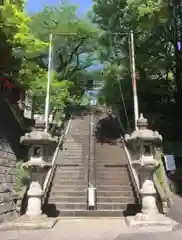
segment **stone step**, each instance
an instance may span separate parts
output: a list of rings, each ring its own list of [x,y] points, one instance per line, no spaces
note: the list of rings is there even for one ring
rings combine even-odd
[[[87,143],[81,143],[77,144],[77,146],[67,145],[63,145],[63,151],[62,149],[63,153],[69,153],[70,151],[74,151],[75,153],[79,153],[83,151],[83,149],[88,149],[89,148],[89,144]]]
[[[95,160],[96,166],[102,166],[110,168],[116,168],[127,169],[127,164],[123,163],[121,162],[123,161],[117,161],[119,162],[110,160],[104,161],[99,161]]]
[[[131,186],[129,184],[125,184],[124,186],[124,184],[120,185],[105,185],[101,184],[103,185],[97,185],[98,192],[99,191],[129,191],[131,190]]]
[[[57,191],[59,190],[55,191],[51,191],[51,193],[50,197],[54,197],[54,196],[56,197],[63,196],[76,197],[74,196],[79,197],[85,197],[87,193],[87,189],[80,191],[72,191],[66,190],[62,191],[64,190]]]
[[[78,168],[75,168],[75,170],[73,169],[68,168],[70,167],[63,167],[61,168],[60,166],[60,168],[56,170],[55,176],[59,175],[57,176],[64,175],[72,175],[70,176],[74,175],[77,176],[75,175],[80,175],[80,174],[84,175],[85,173],[83,167],[82,169]]]
[[[61,163],[57,163],[56,166],[56,172],[65,169],[63,170],[76,171],[80,171],[80,170],[84,171],[84,164],[80,164],[74,163],[70,164],[72,163],[64,163],[64,165],[61,161]]]
[[[102,179],[98,179],[96,180],[96,184],[97,186],[102,185],[109,185],[107,184],[122,186],[124,184],[128,184],[129,180],[130,179],[125,178],[127,179],[124,178],[122,179],[104,179],[106,180]]]
[[[61,165],[60,163],[59,169],[58,167],[56,170],[55,176],[63,174],[64,176],[65,174],[70,175],[74,174],[76,175],[83,174],[85,173],[84,166],[78,166],[74,167],[74,166],[69,164],[65,165]]]
[[[81,147],[88,147],[89,145],[89,136],[83,138],[82,139],[80,138],[76,138],[74,142],[73,143],[69,142],[66,140],[65,141],[63,145],[63,149],[73,148],[74,149],[78,151],[81,149],[83,148]]]
[[[87,209],[87,203],[83,201],[81,202],[54,202],[56,201],[50,203],[53,204],[57,207],[55,208],[58,209],[60,211],[64,209],[74,210],[79,209],[83,209],[83,210]]]
[[[62,179],[64,178],[60,179],[62,178],[58,179],[54,180],[56,179],[53,180],[53,185],[57,184],[64,185],[79,185],[86,184],[84,179],[76,179],[78,180],[72,179]]]
[[[70,179],[75,179],[79,178],[84,179],[85,175],[85,173],[83,172],[73,172],[63,171],[58,172],[60,173],[56,172],[54,179],[60,179],[62,178],[67,179],[72,178]]]
[[[87,189],[87,187],[84,183],[80,185],[79,185],[76,183],[71,185],[71,184],[68,185],[64,184],[60,184],[54,183],[52,187],[51,191],[62,191],[66,190],[75,191],[82,191],[86,189]]]
[[[99,164],[103,164],[114,165],[118,165],[122,167],[126,167],[128,163],[129,162],[125,162],[122,158],[115,158],[112,156],[108,157],[110,156],[106,156],[104,159],[100,159],[97,155],[95,158],[97,160],[96,163]]]
[[[119,210],[87,210],[77,209],[73,210],[65,209],[63,210],[55,212],[51,211],[49,211],[51,212],[46,214],[50,217],[72,217],[70,218],[75,217],[119,217],[123,218],[123,211]]]
[[[73,164],[71,163],[83,164],[84,163],[84,159],[85,157],[83,154],[79,156],[75,155],[72,155],[72,157],[66,157],[68,156],[63,157],[65,156],[61,157],[61,158],[59,162],[59,163],[66,164],[64,163],[69,163]]]
[[[106,151],[104,148],[103,153],[99,152],[98,151],[96,148],[96,157],[100,160],[98,161],[103,161],[107,159],[109,159],[107,160],[111,159],[112,156],[114,161],[116,160],[120,161],[118,160],[122,160],[126,161],[127,159],[125,153],[120,152],[122,151],[117,151],[111,152],[111,150]]]
[[[71,196],[63,195],[62,196],[58,195],[57,196],[53,195],[50,195],[49,200],[49,202],[54,203],[54,202],[59,203],[70,203],[68,202],[75,203],[83,203],[87,201],[87,196],[85,193],[85,196],[73,196],[75,197]]]
[[[98,163],[103,163],[114,164],[118,164],[123,166],[123,167],[127,165],[129,163],[125,161],[127,160],[124,160],[122,156],[117,157],[109,154],[106,155],[101,158],[100,156],[95,155],[95,159],[96,158]]]
[[[114,180],[118,181],[116,180],[120,181],[125,180],[129,181],[130,179],[128,175],[129,174],[121,173],[117,175],[115,174],[101,174],[103,175],[97,174],[96,179],[97,180],[103,181],[106,180]]]
[[[68,166],[68,167],[72,165],[74,167],[78,167],[83,166],[84,163],[82,159],[77,159],[79,158],[75,159],[73,158],[69,160],[67,159],[64,160],[63,158],[59,163],[60,168],[61,167]]]
[[[113,195],[109,196],[99,196],[101,195],[97,193],[96,201],[98,204],[101,203],[109,203],[113,204],[117,203],[115,204],[120,203],[132,203],[134,202],[134,198],[131,196],[111,196]]]
[[[114,162],[110,161],[104,162],[106,161],[100,162],[96,161],[95,165],[98,167],[112,168],[115,169],[128,169],[127,164],[123,163],[122,161],[118,162]]]
[[[88,149],[82,149],[82,151],[78,152],[77,152],[73,150],[69,150],[69,153],[67,152],[62,153],[61,155],[63,159],[68,158],[68,159],[72,159],[72,157],[78,157],[79,159],[79,157],[84,155],[84,153],[85,155],[87,151],[88,153]]]
[[[85,151],[84,149],[80,152],[76,152],[71,150],[70,149],[69,154],[67,152],[61,155],[61,158],[64,159],[68,159],[69,160],[77,158],[78,159],[82,159],[83,161],[83,157],[86,155],[89,155],[87,154],[88,150],[86,149]]]
[[[100,175],[106,175],[104,176],[110,175],[115,176],[113,175],[117,176],[128,175],[129,177],[129,173],[125,170],[125,171],[121,169],[121,170],[114,169],[112,168],[113,169],[103,168],[97,168],[97,166],[95,170],[98,177]]]
[[[125,190],[127,191],[106,191],[108,190],[104,191],[101,191],[97,189],[97,197],[103,197],[107,198],[111,196],[115,198],[116,197],[133,197],[133,192],[131,191]]]
[[[111,171],[110,169],[110,171],[103,169],[105,170],[100,170],[100,172],[97,168],[96,171],[96,177],[106,177],[113,176],[111,177],[116,176],[117,177],[118,176],[119,177],[125,175],[123,176],[127,175],[129,178],[129,176],[128,172],[124,171],[117,171],[119,172],[115,171]]]
[[[85,176],[84,175],[80,176],[79,175],[75,176],[67,175],[63,175],[61,176],[57,176],[54,178],[54,182],[55,182],[59,183],[63,181],[63,182],[66,181],[85,181]]]
[[[119,171],[123,172],[127,172],[128,171],[126,167],[121,167],[118,165],[114,165],[110,166],[106,164],[95,164],[97,171],[98,169],[101,170],[106,170],[104,169],[108,170],[106,169],[111,170],[118,171],[119,173]]]
[[[73,133],[72,138],[73,139],[67,139],[66,137],[66,140],[64,144],[68,143],[68,144],[72,145],[76,146],[75,145],[80,143],[81,141],[84,145],[85,144],[89,142],[89,133],[87,132],[83,132],[81,133],[80,131],[80,135],[77,133]]]
[[[116,174],[123,173],[127,173],[128,175],[128,170],[126,168],[114,167],[109,167],[100,165],[96,165],[96,167],[95,167],[97,172],[107,172],[105,173],[109,172],[107,173],[111,172],[115,172]]]
[[[120,210],[122,211],[127,209],[128,202],[123,202],[125,203],[119,202],[114,202],[116,203],[108,202],[97,202],[97,209],[100,210]]]

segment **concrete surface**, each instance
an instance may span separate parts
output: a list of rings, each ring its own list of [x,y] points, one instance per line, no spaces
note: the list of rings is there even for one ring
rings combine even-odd
[[[172,197],[172,205],[169,211],[166,215],[176,221],[177,221],[182,224],[182,198],[179,196],[175,194],[173,194]]]
[[[71,240],[75,239],[82,240],[88,239],[87,240],[128,240],[132,239],[139,240],[148,238],[146,240],[154,239],[158,239],[164,236],[167,240],[172,238],[175,239],[179,239],[180,235],[182,238],[182,231],[181,229],[172,232],[172,229],[169,227],[136,227],[132,228],[127,226],[124,218],[120,219],[119,218],[111,219],[99,218],[101,219],[65,219],[58,220],[58,223],[52,229],[44,230],[19,231],[12,231],[0,232],[0,239],[7,240],[51,240]]]
[[[131,227],[138,226],[142,227],[141,226],[145,227],[150,226],[169,226],[173,227],[179,224],[179,223],[168,217],[162,214],[158,213],[152,214],[148,214],[138,213],[137,215],[133,216],[127,216],[126,219],[126,223]]]

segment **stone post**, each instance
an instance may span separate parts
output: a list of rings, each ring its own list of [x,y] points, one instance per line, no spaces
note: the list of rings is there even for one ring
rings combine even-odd
[[[51,166],[51,164],[49,161],[48,149],[49,145],[56,142],[58,138],[53,138],[50,134],[44,131],[45,127],[44,121],[40,120],[36,120],[35,126],[32,132],[28,133],[21,137],[20,142],[25,145],[29,146],[28,161],[22,165],[27,168],[30,174],[30,186],[28,192],[27,191],[28,197],[28,204],[26,214],[22,216],[16,220],[12,223],[10,228],[36,229],[43,228],[52,228],[57,221],[54,219],[49,219],[46,215],[42,214],[42,203],[43,189],[42,191],[45,176]]]
[[[154,184],[153,177],[154,173],[157,168],[159,164],[154,155],[155,151],[155,147],[158,143],[162,142],[162,137],[157,131],[153,131],[148,128],[148,123],[147,119],[143,118],[142,113],[137,122],[138,130],[134,131],[131,135],[126,135],[125,139],[133,149],[135,158],[132,160],[132,164],[136,171],[139,177],[140,182],[141,208],[141,212],[134,216],[130,216],[126,218],[127,223],[131,226],[154,225],[168,225],[172,226],[177,223],[159,213],[156,203],[156,190]]]

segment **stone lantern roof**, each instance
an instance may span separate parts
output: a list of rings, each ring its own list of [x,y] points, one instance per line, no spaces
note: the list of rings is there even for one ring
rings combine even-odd
[[[45,127],[45,122],[39,119],[36,119],[35,125],[33,131],[29,133],[27,133],[23,136],[20,139],[20,143],[21,143],[25,145],[38,144],[42,144],[46,145],[51,143],[55,143],[59,140],[58,139],[57,137],[52,137],[50,133],[44,131]]]
[[[160,142],[162,141],[162,137],[157,131],[153,131],[149,129],[148,128],[148,120],[142,116],[144,115],[142,114],[141,113],[139,120],[138,118],[137,125],[138,129],[134,131],[129,135],[130,134],[125,135],[125,138],[126,142],[131,142],[139,140],[143,141],[156,142]]]

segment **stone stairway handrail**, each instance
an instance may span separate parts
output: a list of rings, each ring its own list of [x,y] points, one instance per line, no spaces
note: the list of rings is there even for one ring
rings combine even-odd
[[[132,165],[132,158],[130,153],[122,136],[121,139],[125,153],[126,153],[128,164],[128,169],[130,173],[130,177],[132,178],[133,183],[135,186],[135,187],[136,192],[139,202],[141,198],[140,195],[140,191],[139,180],[137,175]]]
[[[59,139],[57,146],[53,155],[51,166],[51,167],[48,172],[45,178],[44,184],[43,187],[43,203],[45,202],[47,195],[52,181],[52,177],[53,178],[56,167],[56,162],[58,154],[58,153],[60,149],[61,144],[64,142],[65,137],[66,137],[70,127],[72,120],[72,116],[69,120],[65,130],[61,137]]]
[[[141,197],[140,196],[140,190],[139,179],[132,165],[132,158],[130,153],[126,145],[124,138],[121,136],[120,136],[123,147],[127,158],[128,164],[128,169],[130,173],[130,177],[132,178],[133,183],[135,186],[135,188],[138,200],[140,201]],[[121,122],[121,120],[119,116],[118,115],[117,113],[117,117],[119,121],[120,126],[122,125]]]
[[[157,178],[156,174],[154,174],[154,179],[153,177],[155,187],[159,198],[160,198],[160,202],[163,213],[164,212],[165,214],[169,206],[168,205],[168,199],[163,188],[162,187],[158,179]],[[160,208],[159,205],[158,207]]]
[[[154,182],[157,192],[158,193],[161,200],[165,208],[170,208],[172,204],[172,193],[170,189],[167,176],[162,162],[160,162],[160,168],[162,175],[162,185],[160,182],[158,178],[157,177],[156,173],[154,173]]]

